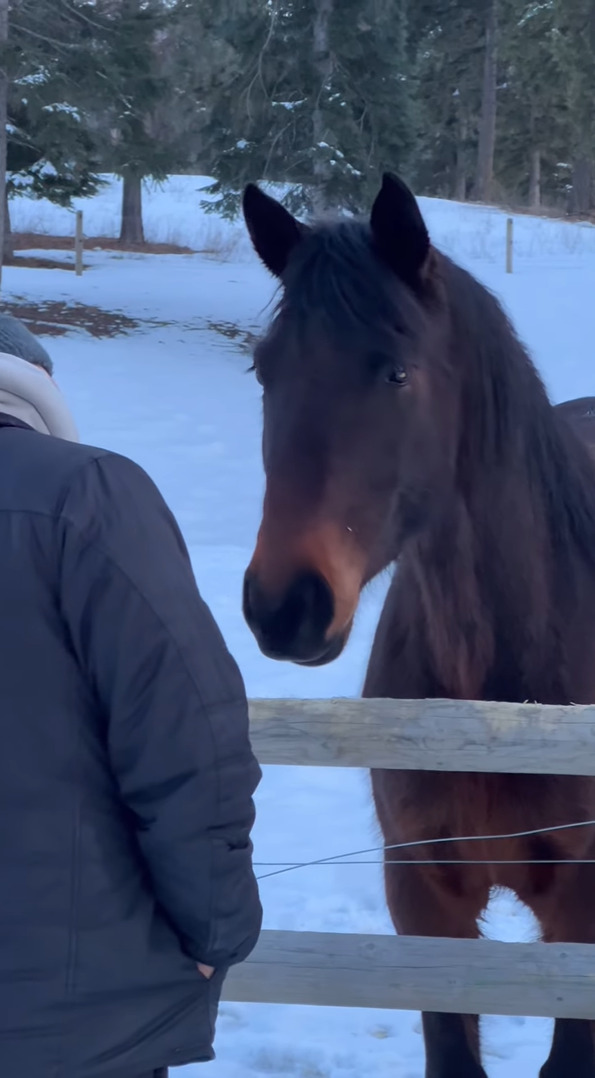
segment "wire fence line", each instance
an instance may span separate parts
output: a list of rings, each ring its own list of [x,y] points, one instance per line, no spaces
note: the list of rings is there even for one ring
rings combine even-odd
[[[567,864],[573,865],[584,864],[595,864],[595,858],[577,859],[573,858],[499,859],[414,859],[388,860],[384,858],[376,860],[362,860],[358,859],[375,853],[457,843],[500,841],[526,838],[595,826],[595,819],[591,819],[515,832],[498,834],[437,837],[372,847],[302,862],[275,862],[255,861],[254,866],[258,868],[275,868],[275,871],[265,873],[256,877],[259,881],[305,868],[324,866],[370,864],[380,865],[389,864],[414,865],[498,865]]]
[[[225,998],[237,1002],[400,1009],[435,1012],[526,1015],[591,1020],[595,1011],[595,944],[544,943],[512,944],[490,940],[347,933],[264,930],[253,955],[231,971]],[[366,699],[250,700],[250,720],[254,751],[261,764],[412,771],[545,775],[595,776],[595,706],[550,706],[469,701],[398,701]],[[295,851],[280,850],[286,861],[253,861],[260,882],[308,868],[342,865],[457,865],[461,866],[502,865],[514,866],[557,865],[577,866],[595,864],[595,833],[583,829],[595,827],[593,818],[505,833],[437,836],[379,845],[307,860],[287,860]],[[593,854],[593,858],[570,858],[563,842],[554,843],[554,835],[577,834],[585,835],[579,853]],[[535,836],[552,836],[549,858],[536,842],[511,848],[493,845],[499,841],[530,840]],[[519,858],[498,856],[519,853]]]

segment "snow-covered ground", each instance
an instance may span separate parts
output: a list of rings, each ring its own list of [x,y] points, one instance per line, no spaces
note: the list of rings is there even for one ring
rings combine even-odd
[[[355,631],[344,655],[331,667],[308,671],[269,662],[260,654],[243,621],[240,608],[241,578],[252,548],[259,517],[263,481],[260,458],[260,406],[258,386],[247,372],[248,357],[224,331],[230,323],[254,332],[265,319],[274,288],[236,227],[208,217],[199,209],[201,179],[179,177],[145,194],[147,238],[209,249],[209,254],[150,256],[88,250],[89,268],[81,279],[61,270],[5,269],[2,283],[5,299],[60,300],[92,304],[142,320],[139,329],[130,335],[95,341],[82,331],[44,340],[55,358],[58,378],[77,415],[84,440],[128,454],[144,466],[160,486],[177,515],[190,548],[199,584],[240,664],[250,696],[302,696],[357,695],[386,583],[375,584],[364,598]],[[595,392],[595,228],[518,216],[515,223],[517,248],[514,275],[504,273],[505,216],[498,211],[422,199],[434,241],[465,264],[500,295],[536,359],[556,400]],[[412,1013],[225,1004],[220,1011],[216,1060],[207,1072],[215,1078],[262,1078],[287,1074],[302,1078],[356,1078],[372,1073],[379,1078],[422,1078],[423,1056],[419,1016]],[[334,769],[266,768],[257,799],[255,862],[304,861],[375,845],[378,837],[366,773]],[[378,865],[336,865],[303,869],[262,881],[266,928],[390,932]],[[532,1078],[548,1053],[549,1021],[489,1018],[483,1024],[489,1078]],[[535,930],[526,913],[507,895],[493,902],[488,919],[489,934],[502,939],[532,939]],[[13,205],[13,227],[57,233],[72,231],[72,215],[40,203],[20,201]],[[86,233],[116,233],[119,203],[116,184],[95,200],[83,204]],[[185,1068],[183,1078],[198,1078],[203,1069]]]

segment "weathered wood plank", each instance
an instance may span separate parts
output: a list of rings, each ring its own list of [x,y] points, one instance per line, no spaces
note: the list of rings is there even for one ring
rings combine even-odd
[[[514,944],[483,940],[475,940],[265,931],[252,956],[242,965],[231,970],[224,986],[223,998],[229,1001],[416,1010],[551,1017],[595,1018],[595,945],[525,943]]]
[[[444,700],[349,699],[256,699],[250,701],[251,735],[255,752],[262,764],[413,769],[436,771],[461,771],[595,775],[595,706],[552,706]]]

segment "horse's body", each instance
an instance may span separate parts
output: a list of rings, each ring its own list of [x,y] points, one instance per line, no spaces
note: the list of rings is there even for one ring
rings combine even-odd
[[[364,689],[369,697],[483,699],[568,704],[595,700],[595,398],[552,406],[533,366],[496,301],[478,282],[430,247],[425,227],[411,195],[396,179],[386,176],[369,222],[324,224],[307,229],[255,188],[247,189],[244,211],[257,252],[285,286],[277,317],[254,359],[264,390],[264,458],[267,481],[262,527],[245,584],[244,612],[265,654],[310,665],[331,661],[345,644],[362,587],[393,560],[399,563],[377,629]],[[509,887],[534,911],[547,941],[595,942],[595,866],[576,862],[595,857],[595,828],[555,831],[525,838],[432,844],[433,839],[513,833],[595,819],[595,779],[568,777],[375,771],[372,776],[375,802],[386,845],[428,840],[410,851],[387,851],[385,873],[388,904],[397,930],[404,934],[474,937],[492,886]],[[483,1078],[476,1017],[428,1013],[424,1018],[428,1078]],[[559,1020],[543,1078],[595,1078],[595,1046],[591,1022]],[[421,864],[433,859],[461,864]]]

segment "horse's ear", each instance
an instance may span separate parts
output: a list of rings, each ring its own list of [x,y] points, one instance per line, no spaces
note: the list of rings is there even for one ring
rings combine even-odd
[[[370,222],[375,245],[380,255],[401,278],[412,285],[421,283],[424,267],[430,253],[430,240],[426,226],[414,195],[403,181],[392,173],[386,172],[383,176],[381,189],[376,198],[372,208]]]
[[[273,275],[280,277],[285,269],[291,253],[306,231],[306,226],[297,221],[280,203],[260,190],[258,186],[250,184],[245,187],[243,198],[243,214],[252,243],[258,256]]]

